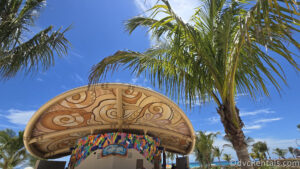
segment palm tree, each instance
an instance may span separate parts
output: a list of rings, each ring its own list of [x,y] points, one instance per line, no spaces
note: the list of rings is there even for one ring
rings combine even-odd
[[[255,161],[257,159],[259,159],[260,154],[256,151],[252,151],[254,152],[249,153],[250,157]]]
[[[245,137],[244,143],[245,142],[247,147],[250,147],[251,145],[254,141],[254,139],[250,137]],[[224,136],[223,139],[228,142],[228,144],[224,144],[223,147],[226,148],[224,147],[234,148],[232,144],[227,136]]]
[[[214,156],[214,149],[213,145],[214,141],[215,138],[218,133],[206,133],[201,131],[200,130],[196,136],[196,140],[195,147],[194,151],[196,156],[196,160],[200,162],[202,168],[207,168],[207,169],[211,168],[211,163],[213,162]]]
[[[12,169],[17,166],[23,163],[27,156],[26,150],[25,150],[23,142],[23,131],[20,131],[17,136],[14,131],[10,129],[8,129],[0,131],[0,168],[5,169]]]
[[[27,153],[27,161],[28,159],[27,164],[29,167],[35,168],[36,162],[39,160],[46,160],[46,161],[49,159],[44,159],[33,156],[31,154]]]
[[[297,10],[297,2],[285,0],[286,4],[276,0],[245,0],[241,1],[223,0],[201,0],[201,5],[195,12],[189,24],[182,21],[180,17],[175,14],[167,0],[161,0],[159,4],[150,9],[151,15],[147,17],[140,16],[130,19],[126,24],[126,29],[131,33],[138,27],[146,27],[159,42],[156,46],[153,46],[144,52],[126,51],[119,51],[112,55],[105,58],[93,67],[89,77],[90,85],[104,79],[109,71],[114,72],[123,66],[131,70],[135,75],[139,76],[143,73],[148,76],[153,85],[158,87],[171,97],[184,99],[189,102],[190,106],[197,101],[204,102],[214,100],[217,105],[217,112],[225,129],[226,134],[233,146],[240,161],[250,161],[244,134],[242,129],[244,125],[239,114],[239,110],[236,105],[235,98],[236,94],[248,92],[253,98],[263,94],[269,95],[265,82],[269,81],[280,92],[279,79],[286,82],[283,70],[278,61],[279,56],[274,57],[273,52],[282,57],[299,71],[300,67],[294,59],[295,54],[291,52],[285,42],[299,49],[299,39],[294,39],[292,32],[300,31],[296,25],[300,23]],[[162,14],[162,19],[156,19],[157,14]],[[242,168],[254,168],[247,166],[242,166]]]
[[[8,79],[16,75],[17,71],[23,70],[27,73],[36,71],[40,69],[45,70],[54,64],[54,51],[60,56],[66,55],[69,43],[64,34],[69,28],[64,30],[60,29],[53,31],[53,26],[50,26],[31,36],[32,32],[30,30],[34,24],[38,13],[45,3],[45,0],[26,0],[25,3],[21,0],[1,0],[0,5],[0,80]]]
[[[280,158],[285,159],[285,155],[287,154],[287,150],[278,148],[274,149],[274,152],[273,153],[277,155],[279,158],[280,160]]]
[[[257,152],[262,155],[258,156],[261,157],[258,159],[262,160],[267,159],[267,155],[266,155],[267,153],[270,159],[271,159],[269,152],[269,149],[266,142],[263,142],[259,141],[255,143],[251,146],[253,146],[252,150],[253,152]]]
[[[228,154],[224,153],[223,157],[223,161],[224,160],[228,162],[230,162],[232,158],[231,154]]]
[[[295,155],[295,149],[292,147],[288,147],[288,148],[289,153],[294,157],[292,158],[296,158]]]
[[[175,158],[175,154],[171,152],[167,152],[166,155],[167,159],[170,159],[171,161],[172,164],[173,162],[173,161]]]
[[[213,147],[213,151],[214,157],[217,157],[219,162],[220,162],[220,159],[222,155],[223,149],[221,151],[219,147]]]

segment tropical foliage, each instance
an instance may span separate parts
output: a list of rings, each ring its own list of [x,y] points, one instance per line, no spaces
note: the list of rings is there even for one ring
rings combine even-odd
[[[255,143],[251,146],[253,147],[252,150],[259,160],[265,160],[267,159],[267,155],[268,153],[269,159],[271,158],[269,153],[269,149],[266,142],[263,142],[259,141]]]
[[[287,44],[300,50],[299,39],[294,39],[293,32],[299,32],[297,24],[300,24],[296,1],[280,0],[259,0],[255,1],[249,0],[238,1],[224,0],[201,0],[201,6],[197,8],[189,23],[184,22],[172,9],[167,0],[163,0],[149,10],[149,17],[140,16],[130,19],[126,24],[126,29],[131,33],[138,27],[147,27],[152,36],[160,42],[144,52],[129,51],[118,51],[114,55],[106,57],[92,68],[89,78],[90,83],[95,83],[105,78],[108,72],[114,72],[122,66],[131,70],[137,76],[145,73],[154,85],[164,90],[168,95],[188,101],[191,105],[198,100],[206,102],[213,99],[218,106],[217,111],[221,118],[227,136],[237,153],[238,158],[242,161],[250,160],[242,129],[244,125],[239,115],[239,110],[236,106],[235,97],[237,93],[248,93],[253,97],[264,94],[269,95],[266,83],[268,81],[280,92],[279,80],[286,82],[283,70],[278,59],[281,57],[298,70],[300,69],[294,58],[297,54],[290,51]],[[253,168],[244,166],[242,168]],[[279,57],[274,57],[276,53]]]
[[[252,160],[256,161],[257,159],[261,159],[261,155],[263,154],[261,154],[257,151],[253,151],[249,153],[249,154],[252,159]]]
[[[15,76],[18,72],[23,70],[26,73],[35,72],[40,69],[45,70],[54,64],[54,55],[55,51],[58,56],[62,56],[67,54],[69,43],[64,35],[68,28],[64,30],[60,29],[54,31],[53,26],[49,26],[35,34],[31,31],[40,10],[45,3],[45,0],[26,0],[24,3],[23,0],[1,0],[0,3],[0,71],[0,80],[7,79]]]
[[[284,149],[283,149],[278,148],[274,149],[273,153],[277,155],[279,158],[280,160],[280,158],[283,159],[287,159],[285,157],[288,151]]]
[[[214,148],[213,146],[213,153],[214,157],[216,157],[220,163],[220,159],[222,155],[223,151],[223,148],[221,151],[220,148],[215,146]]]
[[[245,140],[244,141],[248,148],[249,147],[250,147],[254,141],[254,139],[250,137],[245,137]],[[233,148],[233,146],[228,137],[226,136],[224,136],[223,139],[229,143],[224,144],[223,146],[224,148],[228,147],[229,148]]]
[[[17,166],[25,162],[26,157],[27,159],[27,155],[23,142],[23,133],[24,132],[20,131],[17,136],[14,131],[10,129],[8,129],[0,131],[0,168],[5,169],[12,169]]]
[[[228,162],[230,162],[232,158],[233,157],[229,154],[224,153],[223,157],[223,161],[224,160]]]
[[[297,153],[295,153],[296,149],[292,147],[288,147],[288,150],[290,154],[291,154],[293,158],[296,158],[295,154]]]
[[[175,158],[175,154],[171,152],[167,152],[166,154],[166,158],[172,161],[170,162],[173,163],[173,161]]]
[[[200,162],[202,168],[207,168],[207,169],[211,168],[211,165],[214,159],[214,145],[213,147],[214,140],[216,136],[219,133],[206,133],[201,131],[200,130],[196,136],[196,140],[195,147],[194,151],[196,156],[196,160]]]

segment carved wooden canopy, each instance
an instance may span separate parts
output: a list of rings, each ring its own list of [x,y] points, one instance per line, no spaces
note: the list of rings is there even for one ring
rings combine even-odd
[[[74,147],[77,139],[92,134],[119,131],[135,133],[138,132],[154,136],[160,138],[162,145],[166,150],[182,154],[187,154],[192,151],[195,143],[194,131],[191,123],[183,111],[174,103],[166,97],[152,90],[127,84],[111,83],[93,85],[90,89],[87,86],[74,89],[66,92],[54,98],[42,106],[31,118],[26,127],[24,135],[24,141],[26,149],[32,154],[38,157],[45,158],[56,158],[70,154],[70,148]]]

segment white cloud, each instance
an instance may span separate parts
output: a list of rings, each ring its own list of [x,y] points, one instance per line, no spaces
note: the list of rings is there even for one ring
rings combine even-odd
[[[195,11],[194,9],[198,7],[200,4],[199,5],[199,0],[169,0],[169,2],[171,6],[175,13],[179,16],[186,22],[188,22],[191,16],[193,15]],[[141,12],[145,12],[156,4],[157,0],[134,0],[135,4],[139,10]]]
[[[196,96],[194,104],[192,101],[192,107],[201,106],[205,104],[207,104],[213,101],[213,99],[206,98],[204,102],[204,100],[199,98],[199,96]],[[190,104],[188,100],[182,100],[180,99],[179,103],[184,105],[188,105]],[[207,120],[211,121],[211,118],[219,118],[217,117],[212,117]],[[216,121],[214,122],[219,122],[220,120]]]
[[[245,128],[247,130],[259,129],[262,128],[262,125],[246,125]]]
[[[223,149],[223,153],[231,154],[233,159],[236,160],[237,160],[237,158],[236,153],[234,149],[229,147],[223,147],[224,144],[230,144],[230,142],[226,141],[222,138],[218,137],[220,138],[215,139],[214,144],[214,146],[219,147],[221,149]]]
[[[271,155],[273,159],[276,156],[272,153],[275,148],[278,148],[287,149],[287,147],[297,147],[296,140],[294,139],[284,139],[266,138],[253,138],[254,140],[254,142],[263,141],[261,142],[266,142],[269,148],[270,155]],[[214,142],[214,146],[217,146],[222,149],[224,144],[228,144],[228,142],[221,138],[216,138]],[[227,153],[232,155],[233,159],[237,159],[236,153],[234,150],[234,149],[228,147],[224,148],[224,149],[223,153]],[[251,148],[253,148],[250,146],[248,151],[251,152]]]
[[[169,2],[174,12],[180,17],[181,17],[184,22],[188,22],[195,11],[194,9],[200,6],[199,1],[200,0],[169,0]],[[134,0],[134,2],[136,6],[141,13],[146,16],[148,16],[152,13],[146,13],[146,11],[153,7],[157,2],[162,3],[156,0]],[[157,40],[149,38],[151,39],[150,42],[151,46],[157,46],[157,45],[159,42]],[[157,20],[158,19],[160,19],[163,17],[163,13],[160,13],[156,15]],[[151,37],[151,31],[149,34],[149,37]]]
[[[133,84],[136,84],[138,80],[138,78],[132,78],[131,81]]]
[[[205,131],[205,134],[213,134],[218,133],[219,137],[220,136],[226,135],[220,131],[216,130],[218,131]]]
[[[43,80],[44,79],[40,78],[35,79],[40,82],[43,82]]]
[[[282,139],[266,138],[254,138],[255,142],[259,141],[266,142],[270,150],[270,154],[273,150],[273,149],[278,148],[287,149],[287,147],[297,147],[296,140],[297,139]]]
[[[155,90],[150,86],[149,87],[149,82],[145,77],[141,76],[142,77],[138,77],[132,78],[130,83],[138,86],[142,86],[151,90]],[[118,80],[119,83],[120,81],[120,79],[116,79]]]
[[[269,122],[278,121],[282,119],[283,118],[269,118],[267,119],[260,119],[255,121],[254,123],[265,123]]]
[[[70,52],[70,55],[74,56],[78,58],[84,58],[84,56],[73,50]]]
[[[237,97],[242,96],[248,96],[248,94],[246,93],[237,93],[236,95]]]
[[[251,130],[243,129],[244,134],[251,133]]]
[[[17,124],[26,125],[27,123],[30,119],[34,113],[36,111],[32,110],[25,111],[23,110],[13,109],[9,109],[8,111],[9,115],[5,117],[12,123]]]
[[[215,116],[208,118],[208,122],[209,121],[214,124],[215,123],[216,123],[220,122],[220,117],[216,116]]]
[[[85,83],[84,82],[83,78],[78,74],[76,73],[71,77],[76,81],[81,83]]]
[[[241,117],[246,116],[253,116],[259,114],[268,114],[275,113],[275,112],[267,108],[268,109],[261,109],[253,111],[245,112],[240,112],[240,115]]]
[[[145,87],[149,89],[151,90],[154,90],[152,87],[148,86]]]

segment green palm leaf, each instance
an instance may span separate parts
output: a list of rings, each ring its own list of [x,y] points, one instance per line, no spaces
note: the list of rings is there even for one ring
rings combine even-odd
[[[271,84],[280,92],[282,82],[286,84],[286,78],[280,60],[284,59],[299,72],[300,67],[295,58],[299,57],[298,53],[294,53],[289,49],[293,48],[300,49],[299,40],[294,38],[293,33],[299,32],[299,12],[296,1],[278,0],[259,0],[255,1],[247,0],[240,1],[218,0],[201,0],[201,5],[195,11],[190,23],[185,22],[175,14],[167,0],[163,0],[148,11],[152,13],[147,17],[136,17],[126,22],[126,29],[131,33],[138,27],[146,27],[159,42],[156,46],[150,48],[144,52],[126,51],[119,51],[113,55],[105,58],[92,68],[89,80],[91,85],[105,78],[108,72],[114,72],[121,68],[130,69],[134,75],[138,76],[143,73],[150,78],[153,85],[159,87],[172,97],[185,100],[190,106],[198,100],[205,101],[213,99],[218,105],[218,113],[224,126],[226,134],[241,161],[249,161],[246,138],[242,130],[244,125],[239,115],[239,110],[236,106],[235,97],[237,93],[248,93],[254,98],[261,95],[269,95],[267,85]],[[163,18],[157,19],[157,14],[162,14]]]
[[[5,0],[0,3],[0,42],[0,79],[8,79],[15,76],[17,72],[24,71],[27,73],[39,71],[39,69],[46,70],[51,66],[54,65],[54,53],[61,57],[67,54],[68,46],[70,44],[63,34],[70,29],[70,27],[64,30],[60,29],[54,31],[52,25],[29,38],[29,35],[33,33],[29,30],[33,25],[39,11],[45,2],[44,0],[27,0],[23,7],[22,4],[23,0]]]

